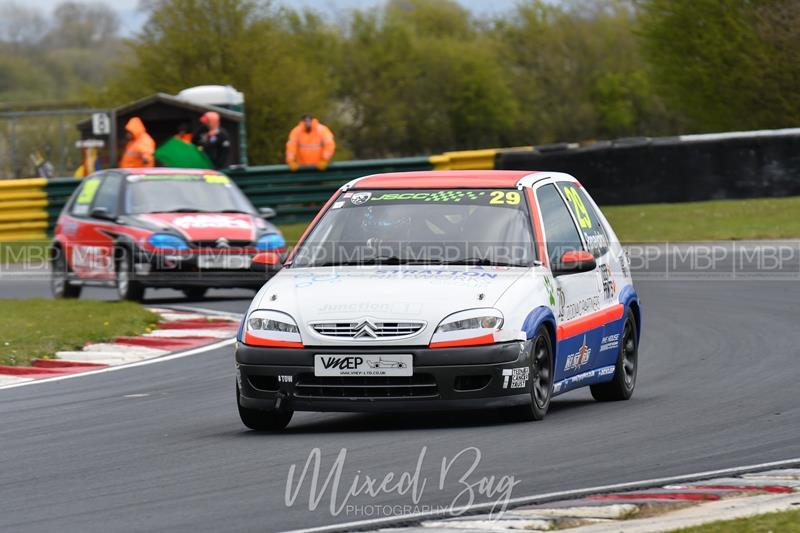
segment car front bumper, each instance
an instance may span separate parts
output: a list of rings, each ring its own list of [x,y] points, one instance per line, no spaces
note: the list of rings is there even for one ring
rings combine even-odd
[[[240,402],[243,407],[262,410],[333,411],[349,412],[472,409],[526,405],[530,403],[530,341],[517,341],[483,346],[434,349],[423,347],[308,347],[300,349],[256,347],[237,343],[236,352],[237,382],[240,392]],[[413,377],[314,377],[314,355],[319,354],[343,355],[366,354],[413,354]]]
[[[160,253],[149,253],[138,250],[135,256],[134,271],[131,277],[145,286],[157,288],[203,287],[210,288],[245,288],[258,289],[276,273],[252,271],[248,268],[200,268],[199,261],[204,254],[193,254],[182,256]],[[248,263],[255,254],[244,252],[233,254],[247,259]]]

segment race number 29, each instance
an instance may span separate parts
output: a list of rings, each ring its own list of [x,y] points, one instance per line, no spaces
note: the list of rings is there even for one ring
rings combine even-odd
[[[519,205],[521,198],[520,193],[516,191],[493,191],[490,193],[491,197],[489,204],[494,205],[501,205],[505,204],[512,205]]]
[[[564,188],[564,192],[567,199],[572,203],[573,209],[577,218],[581,228],[588,229],[592,228],[592,223],[586,208],[578,192],[575,188],[570,186]]]

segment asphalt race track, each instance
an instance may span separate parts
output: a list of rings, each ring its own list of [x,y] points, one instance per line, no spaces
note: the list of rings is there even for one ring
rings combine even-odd
[[[284,503],[287,474],[292,463],[301,470],[312,448],[320,447],[323,453],[320,488],[341,448],[348,449],[340,484],[339,503],[357,473],[382,478],[388,472],[413,471],[425,446],[421,477],[427,481],[419,504],[448,505],[465,487],[458,481],[472,460],[455,463],[439,491],[441,461],[472,445],[482,451],[479,466],[465,479],[468,484],[486,476],[516,476],[515,496],[630,481],[800,457],[800,292],[797,278],[780,281],[721,281],[643,280],[636,284],[645,309],[637,390],[631,402],[596,404],[585,389],[556,398],[546,421],[538,423],[513,422],[497,412],[417,415],[297,414],[284,434],[260,434],[248,431],[239,422],[234,402],[233,362],[230,347],[157,364],[0,391],[0,531],[193,531],[280,531],[373,517],[346,511],[332,517],[330,487],[314,512],[309,510],[309,479],[304,483],[293,506]],[[216,291],[212,299],[195,305],[242,312],[249,303],[250,293]],[[0,281],[3,297],[48,295],[45,281]],[[351,505],[412,504],[411,494],[353,498]],[[153,304],[185,303],[174,292],[153,293]],[[89,297],[112,297],[112,290],[86,291]]]

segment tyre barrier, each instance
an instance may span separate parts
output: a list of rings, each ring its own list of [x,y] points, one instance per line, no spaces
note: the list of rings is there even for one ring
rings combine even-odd
[[[41,178],[31,178],[28,179],[0,180],[0,241],[45,239],[48,227],[48,198],[45,189],[48,180]]]

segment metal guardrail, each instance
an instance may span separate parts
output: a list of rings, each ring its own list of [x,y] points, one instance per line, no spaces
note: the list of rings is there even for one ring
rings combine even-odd
[[[55,178],[48,180],[44,188],[47,195],[47,204],[46,208],[48,224],[47,232],[51,233],[62,209],[74,191],[81,181],[79,178],[69,177],[71,178]]]
[[[282,224],[309,221],[336,189],[350,180],[371,174],[402,171],[460,169],[492,169],[499,154],[509,151],[532,150],[528,148],[492,149],[453,152],[427,157],[414,157],[334,162],[324,172],[312,167],[304,167],[292,173],[286,165],[269,165],[226,170],[228,174],[257,207],[274,207],[278,213],[275,222]],[[15,180],[0,180],[0,241],[45,238],[47,233],[51,232],[62,209],[81,180],[70,178]]]
[[[349,161],[332,163],[325,171],[320,171],[312,167],[302,168],[292,173],[286,165],[273,165],[226,171],[253,203],[256,207],[274,207],[278,213],[274,221],[280,224],[309,221],[324,203],[338,187],[355,178],[371,174],[401,171],[426,170],[433,169],[429,157],[410,157],[406,158]]]
[[[280,224],[309,221],[335,190],[347,181],[370,174],[398,171],[427,170],[433,168],[428,156],[396,159],[351,161],[333,163],[324,172],[310,166],[291,173],[287,165],[274,165],[232,169],[227,172],[253,203],[257,207],[274,207],[279,214],[274,221]],[[61,211],[75,189],[80,183],[80,179],[70,178],[0,180],[0,241],[44,239],[52,230]]]

